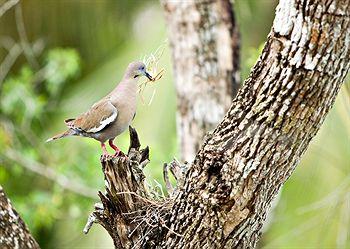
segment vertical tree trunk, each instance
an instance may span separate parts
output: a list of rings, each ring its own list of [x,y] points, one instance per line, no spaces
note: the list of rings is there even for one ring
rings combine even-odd
[[[10,249],[15,248],[28,248],[35,249],[40,248],[35,240],[30,233],[27,227],[19,215],[13,207],[10,201],[5,194],[2,187],[0,185],[0,248],[6,249],[6,248]]]
[[[199,148],[206,133],[214,128],[223,118],[239,88],[239,34],[232,6],[229,0],[211,1],[180,1],[162,0],[169,29],[169,38],[172,51],[173,64],[177,95],[177,131],[180,144],[181,160],[186,161],[192,161]]]

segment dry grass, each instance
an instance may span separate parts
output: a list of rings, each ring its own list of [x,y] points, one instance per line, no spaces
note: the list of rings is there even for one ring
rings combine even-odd
[[[137,230],[141,230],[140,236],[137,241],[132,248],[134,249],[139,248],[143,248],[149,242],[149,238],[152,237],[153,233],[158,233],[160,229],[165,228],[170,232],[178,236],[182,237],[182,235],[174,231],[166,225],[167,216],[170,214],[170,211],[173,204],[173,199],[168,198],[162,201],[158,201],[150,200],[147,205],[145,205],[140,209],[133,212],[128,213],[124,213],[129,219],[131,224],[134,224],[134,229],[130,232],[128,236],[131,237]]]
[[[139,235],[136,242],[133,246],[133,249],[139,248],[143,248],[149,243],[153,243],[149,241],[151,238],[158,237],[154,235],[160,232],[160,230],[165,229],[174,235],[182,237],[182,235],[172,230],[167,224],[168,215],[170,215],[174,202],[174,198],[165,195],[161,184],[154,180],[154,184],[146,182],[147,196],[141,196],[133,192],[120,192],[116,194],[130,194],[135,196],[140,199],[141,207],[131,212],[123,213],[124,218],[128,220],[133,228],[128,235],[130,239],[133,234],[138,233]]]
[[[144,104],[146,103],[144,98],[143,95],[146,87],[152,83],[154,83],[159,80],[161,79],[165,72],[165,68],[160,68],[159,63],[160,60],[164,53],[166,42],[165,42],[160,46],[153,52],[149,55],[144,57],[143,60],[146,66],[147,70],[148,73],[152,76],[152,80],[148,79],[140,84],[139,87],[139,92],[141,99],[142,103]],[[150,99],[147,104],[147,105],[151,105],[151,104],[156,93],[156,88],[154,88]]]

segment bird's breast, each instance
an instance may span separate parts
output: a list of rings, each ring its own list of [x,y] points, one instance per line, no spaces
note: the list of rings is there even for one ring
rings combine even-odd
[[[128,94],[127,97],[119,98],[118,101],[115,106],[118,112],[117,118],[116,120],[111,127],[112,132],[114,132],[116,137],[117,136],[123,132],[130,124],[134,116],[136,111],[137,101],[136,94]]]

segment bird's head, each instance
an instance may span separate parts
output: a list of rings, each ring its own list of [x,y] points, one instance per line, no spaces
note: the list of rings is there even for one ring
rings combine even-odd
[[[128,66],[124,77],[131,78],[137,78],[141,76],[145,76],[150,80],[152,80],[152,76],[146,71],[146,67],[144,63],[142,62],[133,62],[128,65]]]

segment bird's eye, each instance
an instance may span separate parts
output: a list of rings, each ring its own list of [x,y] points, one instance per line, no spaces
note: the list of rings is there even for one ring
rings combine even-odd
[[[145,67],[143,66],[139,69],[141,70],[145,70]]]

